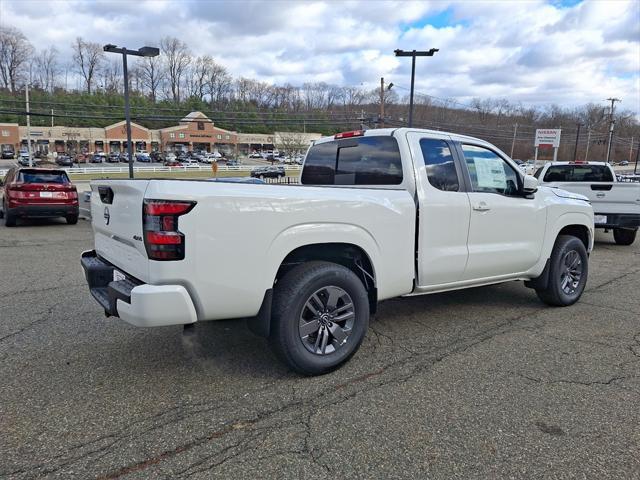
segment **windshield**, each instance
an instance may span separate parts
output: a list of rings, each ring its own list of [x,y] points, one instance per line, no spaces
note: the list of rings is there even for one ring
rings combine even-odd
[[[610,169],[605,165],[584,165],[554,165],[550,167],[545,174],[543,180],[545,182],[609,182],[614,180]]]

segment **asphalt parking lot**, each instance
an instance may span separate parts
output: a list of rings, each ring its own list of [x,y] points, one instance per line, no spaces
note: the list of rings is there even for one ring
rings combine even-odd
[[[40,221],[9,229],[0,224],[0,478],[238,478],[640,478],[640,240],[630,247],[617,247],[609,234],[598,233],[586,292],[577,305],[562,310],[545,306],[520,283],[383,302],[359,353],[344,368],[320,378],[302,378],[287,371],[272,356],[264,340],[249,334],[241,320],[198,324],[193,335],[183,336],[181,328],[138,329],[104,316],[89,294],[79,265],[79,252],[92,246],[91,231],[86,220],[73,227],[57,221]]]

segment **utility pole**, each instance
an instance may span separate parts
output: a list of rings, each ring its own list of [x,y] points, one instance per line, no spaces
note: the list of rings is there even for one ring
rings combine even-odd
[[[381,77],[380,82],[380,117],[379,128],[384,128],[384,106],[385,108],[384,101],[385,103],[384,94],[384,79],[385,78]]]
[[[31,168],[33,165],[31,150],[31,143],[30,122],[30,118],[29,95],[29,85],[28,82],[25,86],[26,107],[27,139],[27,150],[29,158],[29,167]]]
[[[630,144],[629,159],[629,163],[633,162],[632,161],[632,155],[634,142],[634,138],[632,135]]]
[[[440,49],[433,48],[427,51],[418,51],[414,50],[410,51],[404,51],[397,48],[394,52],[397,57],[412,57],[411,85],[410,86],[410,96],[409,117],[408,126],[412,128],[413,122],[413,113],[415,74],[415,62],[417,56],[433,56]]]
[[[366,119],[364,115],[364,110],[361,110],[361,115],[357,120],[361,121],[360,122],[360,129],[364,131],[365,129],[366,131],[366,127],[364,123],[365,119]]]
[[[584,161],[586,162],[588,161],[588,157],[590,145],[591,129],[592,128],[588,127],[588,133],[587,144],[586,148],[585,157]]]
[[[54,127],[54,111],[55,110],[51,109],[51,127]]]
[[[515,144],[516,140],[518,125],[517,121],[514,126],[514,131],[511,148],[510,157],[513,158]]]
[[[577,159],[577,153],[579,138],[581,126],[581,123],[577,123],[577,130],[575,143],[573,159],[574,163]]]
[[[611,102],[610,112],[609,117],[610,115],[610,123],[608,141],[606,160],[607,164],[610,162],[610,158],[613,136],[614,126],[615,122],[613,118],[614,108],[615,102],[620,102],[621,100],[617,98],[608,98],[607,100]]]

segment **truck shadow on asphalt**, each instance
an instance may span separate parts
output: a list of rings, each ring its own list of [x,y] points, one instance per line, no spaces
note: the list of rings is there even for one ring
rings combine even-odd
[[[502,319],[546,307],[537,298],[534,292],[518,283],[491,286],[437,294],[388,300],[379,305],[378,313],[371,319],[369,331],[360,350],[351,362],[369,362],[373,357],[383,361],[389,351],[398,348],[398,353],[406,347],[425,348],[438,348],[455,336],[490,328]],[[172,330],[168,335],[177,334],[182,359],[194,368],[217,372],[226,376],[249,376],[255,378],[266,378],[299,377],[285,368],[270,351],[267,340],[256,336],[249,331],[244,320],[222,320],[197,324],[185,333]],[[130,345],[134,349],[151,349],[152,345]]]

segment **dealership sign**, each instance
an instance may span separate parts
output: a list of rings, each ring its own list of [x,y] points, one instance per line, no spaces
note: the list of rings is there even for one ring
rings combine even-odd
[[[537,147],[551,147],[558,148],[560,143],[561,129],[536,129],[535,141],[534,146]]]

